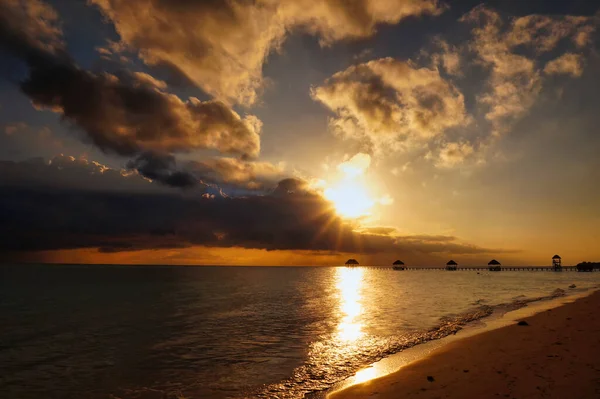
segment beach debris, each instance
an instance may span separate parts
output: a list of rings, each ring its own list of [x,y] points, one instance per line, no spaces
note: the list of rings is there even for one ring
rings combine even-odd
[[[435,380],[433,376],[427,376],[427,380],[430,382],[434,382]]]
[[[466,369],[463,370],[464,373],[467,373],[471,370]]]
[[[575,284],[574,284],[572,284],[568,287],[572,289],[577,287],[576,286]]]
[[[520,321],[516,324],[519,326],[529,326],[529,324],[525,321],[521,320],[523,321]]]

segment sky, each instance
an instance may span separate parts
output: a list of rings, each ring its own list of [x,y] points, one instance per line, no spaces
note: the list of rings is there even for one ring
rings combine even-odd
[[[599,6],[589,1],[554,1],[500,2],[416,0],[169,0],[0,0],[0,262],[226,265],[339,265],[351,256],[364,265],[389,265],[398,258],[408,265],[438,266],[453,258],[460,265],[483,265],[493,258],[506,265],[550,265],[553,254],[560,254],[565,264],[600,260],[600,147]]]

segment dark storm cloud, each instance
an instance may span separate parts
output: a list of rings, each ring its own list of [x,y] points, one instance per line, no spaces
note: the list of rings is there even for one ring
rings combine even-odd
[[[231,198],[175,193],[165,190],[143,179],[137,174],[127,175],[95,163],[64,157],[49,164],[41,162],[0,162],[0,188],[3,194],[0,198],[0,250],[5,251],[27,251],[84,248],[99,248],[103,251],[118,251],[142,249],[174,248],[196,246],[253,248],[271,250],[318,250],[369,253],[387,252],[408,253],[487,253],[487,249],[460,243],[454,237],[402,236],[365,234],[355,230],[336,215],[331,205],[321,195],[310,190],[305,182],[295,179],[284,179],[268,195]],[[71,184],[55,184],[62,172],[91,181],[84,189]],[[131,185],[139,185],[140,189],[127,192],[111,189],[106,186],[118,185],[118,179],[126,180]]]
[[[193,97],[183,101],[178,97],[165,91],[166,84],[144,73],[121,72],[117,75],[106,73],[93,73],[77,66],[65,52],[58,15],[50,6],[40,1],[10,0],[0,0],[0,47],[27,63],[30,75],[21,84],[22,90],[37,108],[48,109],[62,115],[65,120],[84,131],[88,139],[103,151],[131,157],[151,152],[165,154],[190,151],[196,149],[212,149],[225,154],[234,154],[247,158],[259,155],[261,122],[251,114],[243,118],[221,101],[201,101]],[[177,186],[192,184],[184,175],[176,171],[162,171],[160,177],[168,177],[159,181]]]
[[[176,170],[176,162],[174,157],[170,155],[162,155],[148,152],[139,156],[134,160],[128,162],[127,167],[136,170],[143,176],[166,185],[174,187],[188,188],[197,184],[197,179],[191,173],[184,171]]]

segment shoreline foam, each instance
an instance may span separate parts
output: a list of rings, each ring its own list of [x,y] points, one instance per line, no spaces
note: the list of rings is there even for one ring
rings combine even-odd
[[[530,298],[516,299],[512,302],[493,305],[480,305],[465,313],[443,319],[441,323],[427,331],[415,342],[409,343],[406,347],[393,350],[359,370],[353,375],[334,384],[325,390],[306,393],[304,399],[323,399],[335,392],[363,382],[391,374],[411,363],[425,358],[433,352],[452,342],[509,325],[513,320],[531,316],[548,309],[552,309],[590,295],[600,288],[594,287],[590,288],[565,291],[558,288],[548,295]]]
[[[515,310],[531,308],[533,304],[541,303],[544,307],[548,306],[553,307],[559,306],[565,299],[572,298],[578,295],[587,295],[595,288],[562,290],[558,288],[547,295],[528,298],[515,297],[512,301],[493,305],[474,303],[474,307],[467,312],[442,318],[440,323],[429,329],[421,331],[411,336],[405,336],[398,340],[391,340],[385,350],[375,354],[370,358],[365,358],[365,366],[361,367],[355,374],[340,380],[328,382],[326,378],[318,377],[314,381],[310,375],[310,369],[296,371],[293,377],[275,384],[268,385],[250,394],[250,396],[260,398],[270,398],[274,396],[285,398],[323,399],[327,397],[330,393],[353,384],[392,373],[409,362],[419,359],[450,341],[457,335],[461,338],[474,332],[481,332],[482,324],[486,326],[493,320]],[[554,304],[548,304],[554,300],[558,302]]]
[[[489,345],[490,335],[498,344],[498,348],[502,348],[502,341],[511,332],[529,331],[533,333],[524,339],[530,339],[536,336],[551,338],[547,334],[560,331],[560,325],[545,332],[532,329],[523,330],[524,327],[516,327],[516,320],[535,320],[534,325],[540,325],[539,319],[548,315],[558,315],[565,312],[571,307],[580,305],[585,301],[592,301],[596,306],[600,299],[600,293],[597,288],[570,295],[551,298],[545,297],[525,301],[525,306],[476,320],[476,324],[483,321],[483,325],[468,326],[457,335],[452,335],[416,346],[383,359],[358,372],[352,377],[338,384],[325,392],[307,395],[308,398],[350,399],[368,397],[372,394],[377,398],[411,397],[416,394],[419,398],[438,397],[454,397],[459,398],[478,397],[495,397],[491,392],[488,396],[472,396],[460,388],[459,380],[465,377],[456,371],[460,368],[453,363],[453,359],[460,357],[460,351],[471,352],[471,357],[477,357],[477,351],[472,348],[482,342]],[[423,367],[428,367],[431,373],[436,373],[450,384],[455,383],[453,394],[438,389],[432,397],[427,394],[434,386],[426,378],[414,380],[416,370],[421,371]],[[477,360],[494,364],[493,354],[481,354]],[[514,375],[514,383],[525,389],[529,386],[517,384],[519,377]],[[600,331],[600,317],[598,317],[594,328]],[[497,370],[499,374],[508,375],[510,370]],[[600,335],[596,333],[594,342],[599,349],[598,339]],[[596,378],[598,390],[596,394],[600,394],[600,379]],[[574,397],[583,398],[591,396],[554,396],[549,397]],[[514,353],[516,364],[519,359],[519,353]],[[597,360],[600,351],[596,350],[595,354]],[[600,371],[600,364],[598,370],[594,370],[596,376]],[[500,391],[502,386],[493,388]],[[578,328],[578,333],[584,330]],[[504,349],[497,349],[503,353]],[[486,380],[493,381],[493,377]]]

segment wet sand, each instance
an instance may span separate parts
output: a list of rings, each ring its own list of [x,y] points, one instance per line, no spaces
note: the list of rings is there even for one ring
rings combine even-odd
[[[451,342],[425,358],[409,364],[395,373],[329,394],[328,399],[355,399],[360,398],[379,399],[416,398],[423,399],[446,398],[466,399],[501,398],[536,398],[577,399],[600,398],[600,291],[574,302],[522,319],[529,325],[523,326],[515,324]]]

